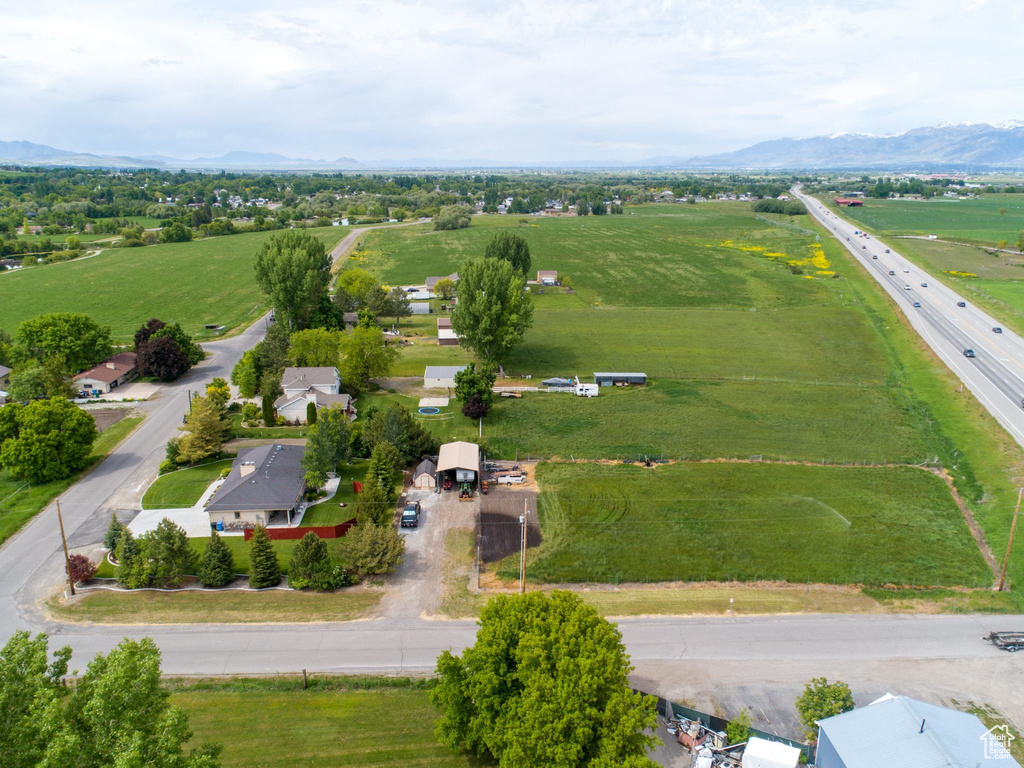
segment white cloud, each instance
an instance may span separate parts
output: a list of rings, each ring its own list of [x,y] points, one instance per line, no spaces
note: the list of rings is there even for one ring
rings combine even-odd
[[[472,157],[510,160],[631,159],[663,154],[688,155],[727,150],[779,136],[855,131],[885,133],[943,121],[1002,120],[1024,116],[1024,74],[976,53],[977,42],[1022,26],[1024,11],[1016,0],[842,0],[702,0],[651,2],[590,0],[581,3],[382,0],[362,3],[170,2],[52,2],[39,7],[0,0],[0,104],[0,138],[32,140],[81,151],[210,155],[238,148],[278,151],[292,156],[334,158]]]

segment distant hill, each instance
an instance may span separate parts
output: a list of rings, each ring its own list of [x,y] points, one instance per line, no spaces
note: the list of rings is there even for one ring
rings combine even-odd
[[[89,153],[81,153],[59,149],[46,145],[37,144],[25,141],[0,141],[0,163],[24,165],[118,168],[145,167],[162,167],[163,163],[155,160],[120,156],[102,156]]]
[[[806,138],[785,138],[762,142],[737,151],[681,160],[664,164],[697,169],[854,169],[964,166],[1013,169],[1024,168],[1024,121],[996,125],[981,123],[944,124],[938,126],[918,128],[894,135],[879,136],[868,134],[844,133]]]

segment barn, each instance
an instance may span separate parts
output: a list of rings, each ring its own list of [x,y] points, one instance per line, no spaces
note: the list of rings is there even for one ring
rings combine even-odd
[[[594,372],[594,382],[600,386],[612,386],[643,385],[647,385],[647,374],[638,372]]]

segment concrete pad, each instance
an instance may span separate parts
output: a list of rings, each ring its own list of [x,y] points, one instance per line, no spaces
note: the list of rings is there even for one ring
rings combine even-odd
[[[449,404],[449,398],[445,397],[425,397],[420,399],[418,407],[447,407]]]
[[[165,517],[183,528],[189,538],[210,537],[210,523],[208,514],[202,508],[194,508],[142,510],[127,526],[135,537],[155,529]]]
[[[99,396],[98,399],[113,401],[118,401],[126,399],[141,400],[147,400],[158,391],[160,385],[150,382],[133,382],[117,388],[110,392]]]

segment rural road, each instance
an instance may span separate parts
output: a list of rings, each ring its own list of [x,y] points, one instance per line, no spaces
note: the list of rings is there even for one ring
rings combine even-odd
[[[794,188],[794,193],[806,206],[812,215],[836,236],[890,295],[915,329],[943,361],[1019,444],[1024,444],[1024,339],[978,308],[914,264],[891,247],[873,236],[866,238],[855,233],[861,228],[838,216],[817,200]],[[964,356],[967,349],[973,350],[975,357]]]
[[[50,632],[56,645],[68,644],[75,650],[74,667],[81,670],[96,653],[109,651],[124,637],[152,636],[162,650],[165,673],[195,675],[293,673],[304,669],[326,672],[407,672],[432,670],[438,654],[445,649],[461,649],[474,640],[474,623],[402,617],[329,624],[90,626],[52,623],[38,610],[38,602],[60,587],[62,561],[55,508],[51,505],[0,548],[0,644],[18,629]],[[761,671],[744,679],[762,679],[793,685],[846,663],[910,665],[910,683],[929,673],[914,673],[914,664],[929,660],[961,670],[984,664],[986,679],[1012,681],[1011,692],[1024,688],[1021,657],[1001,652],[979,639],[992,630],[1024,630],[1024,616],[807,615],[742,617],[636,618],[619,621],[627,649],[640,673],[659,680],[663,688],[681,684],[688,677],[748,667]],[[180,381],[163,388],[159,397],[146,405],[147,419],[116,451],[62,497],[66,528],[72,547],[100,541],[111,509],[130,504],[162,459],[166,440],[173,435],[187,406],[187,392],[218,376],[228,377],[234,364],[265,333],[262,319],[240,335],[204,345],[212,355]],[[1009,716],[1024,720],[1023,706],[1010,695],[993,700]],[[352,231],[339,246],[352,243],[359,234]]]

